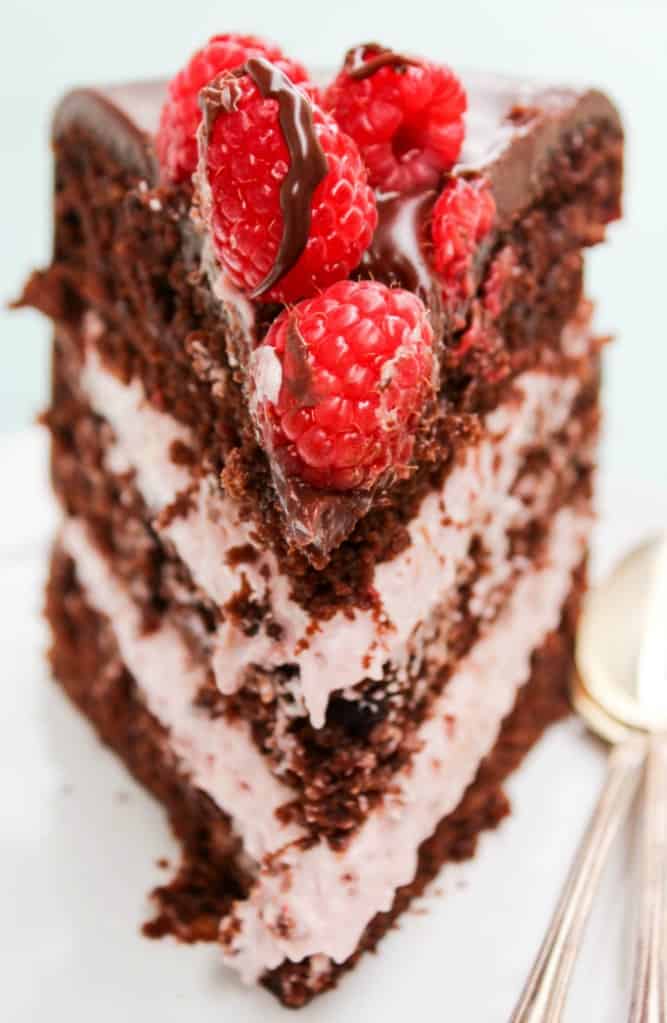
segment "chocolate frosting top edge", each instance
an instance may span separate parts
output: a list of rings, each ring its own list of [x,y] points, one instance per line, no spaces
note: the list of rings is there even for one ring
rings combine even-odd
[[[56,107],[52,120],[52,137],[55,142],[74,125],[82,126],[109,149],[122,165],[152,183],[157,182],[159,169],[154,144],[154,137],[166,91],[166,81],[147,81],[125,85],[102,87],[78,88],[67,93]]]
[[[525,123],[515,125],[507,118],[510,130],[507,143],[484,164],[460,165],[457,172],[482,173],[489,179],[496,203],[498,220],[501,228],[540,198],[544,188],[544,174],[547,170],[552,156],[564,137],[570,136],[576,129],[590,123],[605,123],[621,137],[623,132],[620,114],[611,100],[599,90],[592,89],[581,93],[570,93],[568,102],[565,94],[551,93],[553,105],[541,107],[537,96],[532,117],[531,106],[518,105],[519,114],[525,108],[527,119]]]
[[[601,91],[594,89],[580,91],[551,88],[493,76],[468,74],[463,78],[469,93],[470,123],[461,158],[454,172],[484,174],[489,178],[496,202],[500,222],[507,222],[539,197],[542,173],[551,154],[563,136],[589,121],[604,121],[622,135],[620,115],[611,100]],[[71,125],[78,124],[90,130],[129,169],[152,183],[157,181],[158,169],[153,140],[166,92],[166,81],[151,81],[104,87],[76,89],[66,95],[56,109],[53,121],[53,137],[57,140]]]

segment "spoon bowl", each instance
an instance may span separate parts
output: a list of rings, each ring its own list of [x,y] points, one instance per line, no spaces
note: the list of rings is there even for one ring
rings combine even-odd
[[[628,726],[612,716],[591,695],[576,669],[571,680],[570,696],[574,709],[593,733],[612,746],[629,741],[633,738],[640,744],[643,740],[643,734],[637,730]]]
[[[604,720],[596,713],[589,715],[586,694],[614,721],[628,728],[646,732],[667,732],[667,588],[664,582],[667,570],[667,538],[654,537],[629,553],[606,579],[588,594],[583,607],[576,644],[576,663],[579,679],[573,683],[573,702],[594,731],[606,738]],[[661,648],[647,647],[648,624],[653,624],[652,634]],[[662,622],[662,637],[656,623],[649,623],[650,617]],[[585,685],[585,695],[580,691]]]

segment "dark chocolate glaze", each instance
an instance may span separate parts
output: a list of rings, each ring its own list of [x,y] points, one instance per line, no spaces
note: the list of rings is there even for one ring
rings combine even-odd
[[[622,136],[622,127],[618,112],[609,98],[597,90],[577,91],[565,88],[550,88],[505,77],[477,74],[462,76],[468,95],[468,111],[464,144],[454,174],[483,174],[490,183],[496,204],[498,229],[502,229],[542,196],[544,177],[554,151],[564,138],[589,122],[608,124]]]
[[[328,172],[328,164],[315,130],[311,103],[304,93],[294,86],[286,75],[264,58],[250,58],[245,67],[263,96],[278,100],[280,125],[290,157],[290,166],[281,186],[280,199],[283,216],[283,233],[274,265],[268,275],[251,293],[250,298],[258,298],[286,275],[294,266],[306,247],[311,223],[311,205],[314,192]]]
[[[152,185],[158,181],[159,169],[153,138],[157,130],[160,111],[166,95],[167,85],[166,81],[147,81],[107,87],[75,89],[66,95],[56,109],[52,124],[52,136],[55,141],[72,126],[77,125],[85,129],[109,149],[120,163]]]
[[[433,275],[424,251],[425,226],[436,198],[436,190],[429,189],[406,195],[395,193],[379,194],[377,198],[378,224],[370,247],[364,255],[361,265],[361,276],[392,285],[398,285],[419,294],[427,302],[433,288]]]
[[[382,67],[392,66],[399,70],[403,71],[409,66],[418,63],[414,59],[386,48],[376,43],[365,43],[351,49],[346,54],[344,66],[348,76],[356,80],[362,80],[369,77]],[[367,60],[364,56],[370,52],[374,53]]]
[[[361,489],[344,493],[335,493],[315,488],[294,476],[286,477],[278,465],[273,477],[276,491],[284,512],[286,532],[291,543],[296,547],[307,550],[309,561],[317,567],[324,567],[330,554],[350,535],[359,519],[365,515],[373,504],[376,489],[365,490]]]

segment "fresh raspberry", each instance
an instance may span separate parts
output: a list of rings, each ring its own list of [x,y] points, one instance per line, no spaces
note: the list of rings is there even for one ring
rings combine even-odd
[[[511,281],[517,270],[517,257],[514,248],[510,245],[505,245],[494,258],[489,268],[483,287],[483,307],[492,319],[497,319],[507,304]]]
[[[237,68],[250,57],[262,55],[276,64],[296,83],[306,82],[308,75],[302,65],[285,57],[279,48],[254,36],[229,33],[213,36],[206,45],[195,53],[187,64],[169,83],[167,98],[162,109],[156,143],[159,161],[165,176],[174,183],[185,180],[193,174],[197,166],[198,154],[196,134],[201,118],[201,112],[198,103],[198,93],[220,72]]]
[[[325,92],[324,106],[332,112],[341,126],[357,143],[368,168],[371,185],[385,190],[404,192],[415,188],[436,186],[442,173],[452,168],[459,154],[464,136],[463,116],[467,106],[466,93],[460,81],[448,67],[401,56],[370,43],[349,52],[342,70]]]
[[[260,59],[247,64],[248,74],[221,74],[211,86],[217,96],[226,94],[229,102],[216,105],[215,120],[203,147],[204,168],[211,194],[210,227],[219,262],[235,287],[262,301],[293,302],[317,293],[336,281],[347,277],[359,262],[371,239],[377,223],[375,197],[367,182],[366,170],[356,145],[322,109],[271,64]],[[294,127],[291,132],[285,130],[278,100],[272,94],[262,95],[254,79],[258,73],[269,74],[274,92],[286,100],[287,117]],[[288,145],[290,134],[299,151],[291,154]],[[316,178],[311,177],[313,163],[321,168]],[[205,104],[209,89],[201,95]],[[304,191],[307,177],[311,187]]]
[[[443,297],[450,312],[472,295],[474,288],[472,269],[474,255],[478,246],[490,232],[495,218],[495,201],[488,185],[483,178],[467,179],[454,177],[449,180],[434,205],[432,217],[432,237],[434,265],[442,279]]]
[[[433,332],[425,306],[416,295],[375,281],[340,281],[322,294],[284,311],[272,325],[262,345],[254,352],[251,367],[252,404],[265,447],[286,471],[314,486],[344,491],[356,488],[370,488],[383,474],[395,479],[407,473],[419,421],[434,387]]]
[[[480,289],[480,297],[472,303],[469,321],[456,346],[449,350],[449,356],[456,365],[467,359],[467,370],[471,375],[488,383],[494,383],[505,377],[509,371],[506,348],[497,321],[511,299],[512,281],[517,269],[517,255],[512,245],[506,245],[493,258]],[[471,363],[470,352],[475,357]]]

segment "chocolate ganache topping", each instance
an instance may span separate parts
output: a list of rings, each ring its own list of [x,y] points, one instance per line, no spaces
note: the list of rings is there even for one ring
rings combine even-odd
[[[365,43],[351,49],[346,54],[344,66],[348,76],[356,80],[362,80],[372,75],[381,68],[387,66],[394,66],[396,70],[403,71],[409,66],[418,63],[414,59],[386,48],[376,43]],[[366,59],[370,52],[370,57]]]
[[[380,193],[377,198],[378,224],[370,247],[364,255],[361,265],[361,275],[384,283],[396,285],[417,292],[424,301],[429,301],[433,288],[434,276],[424,250],[427,223],[437,196],[435,188],[406,194],[393,193]]]
[[[222,109],[228,112],[236,110],[241,95],[237,79],[245,74],[249,75],[263,97],[277,99],[280,125],[290,158],[288,171],[281,185],[280,201],[283,218],[283,233],[274,264],[266,277],[250,294],[251,299],[257,299],[287,274],[294,266],[305,249],[310,231],[312,198],[316,189],[328,172],[328,163],[315,131],[312,106],[308,97],[278,68],[263,57],[252,57],[240,68],[222,75],[202,91],[200,98],[207,134],[211,131],[218,112]]]

